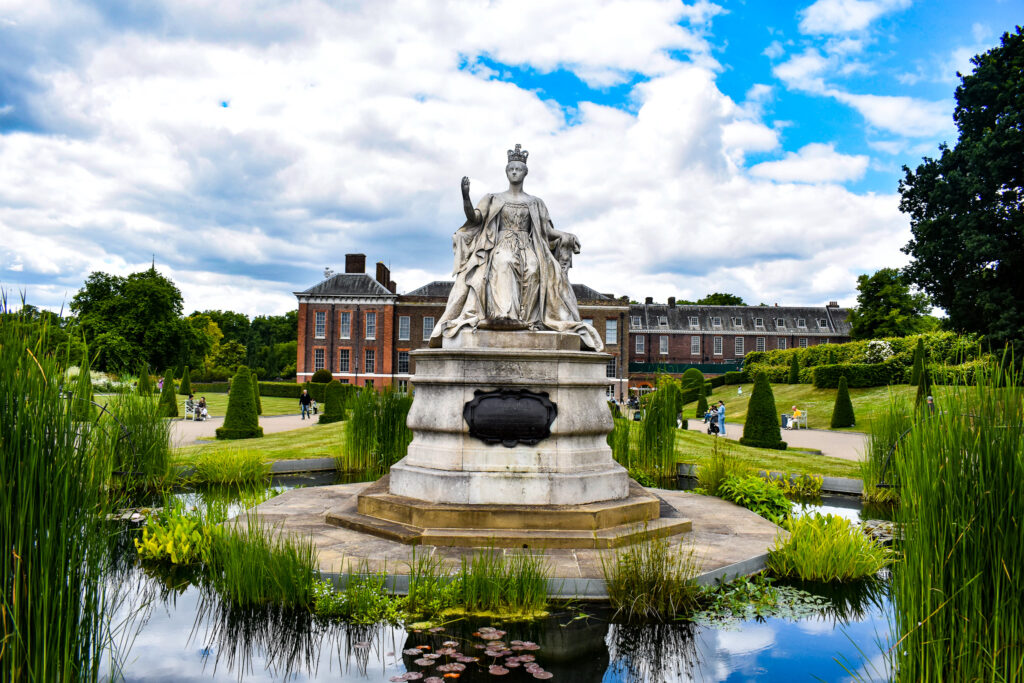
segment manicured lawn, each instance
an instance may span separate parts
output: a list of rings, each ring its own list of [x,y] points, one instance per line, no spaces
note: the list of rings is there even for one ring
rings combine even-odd
[[[299,403],[297,399],[261,396],[261,402],[263,410],[263,415],[268,416],[300,414]],[[228,394],[224,393],[216,394],[204,394],[206,399],[208,412],[211,416],[222,417],[226,414],[228,402]],[[184,416],[184,403],[187,397],[179,396],[179,413]],[[195,395],[195,400],[199,401],[200,395]]]
[[[836,393],[836,389],[816,389],[812,384],[771,384],[778,413],[791,413],[791,406],[796,405],[808,414],[808,427],[812,429],[829,429]],[[872,418],[884,412],[891,396],[901,396],[913,402],[918,387],[906,385],[894,385],[886,387],[853,388],[849,390],[857,423],[855,427],[836,430],[867,432]],[[727,385],[715,389],[708,402],[722,400],[726,405],[726,422],[744,423],[753,384]],[[683,416],[692,420],[696,402],[688,404]],[[937,386],[933,389],[938,397],[945,387]],[[738,387],[742,387],[742,395],[738,395]]]
[[[257,451],[268,461],[340,456],[343,438],[345,421],[323,425],[315,425],[295,430],[270,434],[261,438],[224,441],[213,440],[201,446],[192,446],[176,449],[173,454],[175,462],[186,463],[199,452],[205,453],[226,451],[245,450]]]
[[[765,470],[783,472],[789,474],[807,474],[842,477],[860,478],[858,463],[847,460],[793,450],[780,451],[769,449],[751,448],[730,440],[717,438],[700,432],[676,430],[676,444],[677,458],[679,462],[699,465],[711,456],[717,439],[719,448],[732,457],[746,461],[752,467]]]

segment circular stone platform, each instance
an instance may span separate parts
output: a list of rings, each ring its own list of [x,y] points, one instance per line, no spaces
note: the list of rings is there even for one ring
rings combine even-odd
[[[271,525],[284,533],[311,538],[317,550],[320,571],[326,576],[336,576],[351,571],[385,571],[393,579],[392,588],[402,593],[408,585],[408,565],[414,553],[437,555],[451,568],[458,568],[462,556],[474,553],[477,547],[414,546],[326,523],[327,513],[349,503],[355,505],[356,495],[371,484],[359,483],[289,490],[253,509],[263,523]],[[670,542],[693,547],[701,563],[700,583],[706,584],[752,574],[763,569],[766,555],[777,534],[786,532],[758,515],[721,499],[679,491],[645,489],[672,509],[672,515],[692,521],[692,531],[669,537]],[[554,597],[590,599],[606,599],[601,562],[601,556],[611,557],[615,550],[555,548],[534,551],[509,548],[498,552],[536,552],[548,558],[552,572],[548,593]]]

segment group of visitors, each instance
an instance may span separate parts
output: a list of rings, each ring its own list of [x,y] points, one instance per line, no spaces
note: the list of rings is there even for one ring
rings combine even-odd
[[[209,418],[205,396],[201,397],[198,402],[195,401],[193,394],[189,394],[186,403],[186,418],[191,414],[191,419],[195,421],[203,421]]]
[[[708,434],[725,436],[726,432],[725,427],[725,406],[724,401],[719,400],[717,404],[711,404],[704,416],[704,423],[709,425],[708,430]]]
[[[299,400],[302,419],[305,420],[307,416],[311,419],[318,414],[318,406],[316,401],[309,395],[308,391],[304,389],[301,394]]]

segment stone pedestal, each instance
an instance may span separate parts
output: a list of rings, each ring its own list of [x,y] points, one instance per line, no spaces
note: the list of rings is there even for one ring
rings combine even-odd
[[[417,370],[413,379],[416,395],[407,423],[414,435],[406,457],[391,468],[389,492],[394,495],[436,503],[467,504],[576,505],[625,499],[630,491],[627,472],[613,460],[606,439],[613,426],[606,398],[608,354],[580,351],[578,335],[546,332],[478,330],[462,332],[453,339],[445,339],[444,348],[413,351]],[[511,388],[546,394],[558,409],[548,437],[532,445],[519,443],[512,447],[488,443],[472,436],[463,409],[479,392]]]

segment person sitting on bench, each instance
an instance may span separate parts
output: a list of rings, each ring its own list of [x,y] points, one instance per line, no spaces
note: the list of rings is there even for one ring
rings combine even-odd
[[[801,418],[802,414],[796,405],[792,406],[793,414],[789,421],[787,428],[789,430],[793,430],[798,428],[799,419]]]

